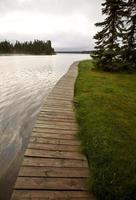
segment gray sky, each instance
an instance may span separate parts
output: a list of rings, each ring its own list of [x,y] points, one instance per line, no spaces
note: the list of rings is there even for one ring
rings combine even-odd
[[[89,50],[93,48],[94,44],[93,36],[96,32],[96,28],[93,24],[102,20],[101,10],[101,6],[102,0],[0,0],[0,40],[6,39],[13,42],[16,40],[22,41],[27,40],[39,39],[46,40],[50,39],[52,42],[56,50]]]

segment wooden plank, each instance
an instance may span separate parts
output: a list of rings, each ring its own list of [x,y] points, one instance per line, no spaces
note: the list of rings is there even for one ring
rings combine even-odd
[[[77,128],[73,127],[69,126],[71,127],[65,125],[65,126],[54,125],[48,124],[36,124],[35,127],[38,128],[50,128],[55,129],[68,130],[77,130]]]
[[[68,97],[72,98],[73,97],[73,93],[68,93],[67,91],[65,92],[64,90],[62,94],[62,92],[58,90],[59,91],[54,90],[52,93],[52,96],[57,95],[61,96],[65,96],[67,99],[67,97],[70,98]]]
[[[64,105],[69,106],[73,108],[72,102],[71,101],[67,101],[62,99],[63,100],[59,99],[48,99],[48,101],[45,105],[44,103],[44,106],[49,105],[53,105],[51,104],[56,105],[62,105],[60,104]]]
[[[43,124],[58,125],[62,127],[64,126],[68,126],[70,130],[70,127],[73,127],[77,129],[77,126],[74,121],[73,123],[71,122],[69,122],[69,120],[63,122],[59,121],[54,121],[50,120],[52,121],[45,119],[47,118],[39,118],[41,119],[38,118],[36,122],[38,124],[42,123],[40,124],[44,123]]]
[[[75,120],[74,119],[70,119],[61,117],[56,117],[58,118],[55,117],[53,118],[47,115],[48,116],[45,116],[39,115],[37,119],[37,121],[41,120],[45,122],[46,123],[55,123],[53,122],[57,123],[61,123],[68,124],[66,125],[73,124],[71,125],[75,124]]]
[[[41,130],[39,129],[46,131],[44,132],[48,132],[48,130],[51,134],[51,130],[53,134],[53,132],[56,133],[65,133],[63,132],[67,133],[71,133],[76,134],[77,133],[77,129],[73,128],[72,129],[68,129],[68,127],[55,126],[55,127],[51,125],[46,125],[45,123],[45,126],[40,124],[41,125],[37,124],[35,127],[35,129]]]
[[[19,172],[19,176],[28,177],[58,177],[62,177],[69,178],[73,177],[73,178],[77,177],[82,178],[88,177],[89,175],[88,169],[82,168],[64,168],[60,167],[62,168],[54,167],[33,167],[29,166],[27,167],[21,167]]]
[[[76,152],[71,152],[55,151],[44,150],[36,149],[30,149],[28,147],[24,155],[27,156],[33,157],[48,158],[64,158],[71,159],[82,160],[86,160],[84,156],[85,155],[80,154],[82,153]]]
[[[40,113],[43,114],[47,115],[51,116],[49,115],[54,116],[59,116],[57,115],[61,116],[65,116],[73,118],[75,117],[72,112],[56,111],[44,111],[42,109]]]
[[[56,109],[58,108],[50,108],[52,107],[43,109],[42,110],[41,112],[44,113],[44,112],[47,113],[51,112],[49,113],[60,113],[65,115],[65,114],[73,116],[71,115],[73,115],[73,111],[71,110],[66,109],[68,110],[58,109],[60,108]]]
[[[43,105],[47,105],[51,103],[55,105],[55,103],[60,103],[71,106],[72,107],[73,107],[72,102],[72,98],[71,101],[65,98],[66,99],[62,98],[60,99],[54,98],[50,98],[49,96],[48,101]]]
[[[44,108],[48,106],[52,106],[56,108],[56,107],[65,108],[71,108],[69,109],[73,110],[73,105],[71,105],[71,103],[66,102],[66,103],[62,101],[58,100],[60,101],[50,101],[52,100],[48,101],[48,103],[43,105],[43,109]]]
[[[71,100],[70,100],[63,96],[64,97],[60,97],[60,99],[51,97],[49,95],[48,100],[44,105],[48,104],[50,102],[55,103],[53,102],[58,102],[58,104],[61,100],[62,103],[68,103],[68,105],[74,106],[70,103],[74,100],[71,98]]]
[[[84,168],[88,168],[87,162],[84,160],[79,160],[58,159],[44,158],[24,157],[24,159],[22,165],[23,166],[40,166],[38,167],[43,166],[44,168],[44,166],[48,167],[46,166],[53,167],[51,166],[58,167],[69,167],[78,168],[76,167],[81,168],[79,167]]]
[[[53,94],[52,97],[54,99],[62,99],[70,101],[72,100],[72,98],[67,96],[68,97],[65,97],[61,95],[57,95]]]
[[[65,91],[73,93],[73,89],[69,86],[68,87],[64,86],[64,87],[59,85],[58,87],[57,85],[55,89],[58,91],[59,89],[59,91],[64,90],[62,91],[66,90]]]
[[[50,106],[46,105],[45,107],[42,107],[42,111],[56,111],[68,113],[73,113],[73,108],[66,108],[66,106],[61,107],[59,106]]]
[[[55,90],[52,91],[52,94],[59,94],[66,97],[67,96],[72,96],[73,98],[73,90],[72,93],[69,89],[69,91],[62,89],[58,89],[56,86]],[[64,93],[62,93],[63,90]]]
[[[86,180],[83,178],[50,178],[42,178],[24,177],[18,177],[15,185],[15,189],[37,189],[35,190],[39,189],[54,190],[76,190],[80,191],[84,190],[85,192],[86,188],[85,186],[86,184]]]
[[[65,140],[63,139],[59,140],[61,139],[57,139],[53,138],[55,139],[47,138],[33,137],[31,137],[30,140],[30,142],[40,143],[45,144],[43,143],[48,144],[56,144],[60,145],[58,144],[72,145],[77,146],[75,145],[80,146],[80,142],[75,140]]]
[[[52,101],[51,100],[49,101],[48,102],[45,106],[44,104],[44,107],[48,106],[59,107],[64,107],[68,108],[73,109],[73,104],[72,106],[70,101],[70,103],[61,101],[60,100]]]
[[[70,198],[66,197],[65,199],[65,197],[61,198],[53,197],[55,198],[51,198],[49,199],[48,197],[44,198],[46,197],[36,199],[38,198],[36,197],[37,198],[32,197],[34,198],[27,197],[29,198],[24,197],[26,198],[15,198],[17,199],[13,198],[12,200],[14,199],[15,200],[87,200],[85,196],[85,198],[80,197],[82,198],[78,197],[80,198]]]
[[[47,128],[41,127],[37,128],[39,127],[35,127],[33,130],[33,132],[46,133],[50,133],[50,134],[54,133],[55,135],[55,133],[59,134],[57,133],[62,134],[71,134],[74,135],[72,134],[76,135],[77,131],[73,130],[68,130],[60,129],[60,127],[57,129]]]
[[[51,144],[47,144],[35,143],[31,143],[31,141],[28,145],[28,148],[35,149],[39,149],[48,150],[57,151],[55,150],[59,151],[63,151],[66,152],[64,151],[73,152],[79,152],[81,151],[79,147],[79,146],[68,145],[64,145],[58,144],[60,145]]]
[[[34,200],[32,199],[39,200],[39,198],[44,198],[42,199],[48,198],[48,200],[72,200],[72,198],[86,198],[86,200],[89,198],[91,200],[89,197],[91,196],[86,192],[84,191],[69,191],[71,192],[67,191],[45,191],[41,190],[43,191],[31,190],[16,190],[14,193],[12,200],[19,200],[23,198],[24,198],[23,200],[28,198],[30,200]]]
[[[71,99],[68,99],[64,97],[56,97],[50,96],[49,95],[48,100],[53,100],[51,101],[55,100],[53,101],[58,100],[65,102],[73,102],[73,99],[69,98]]]
[[[75,119],[75,117],[73,113],[72,112],[70,113],[63,112],[55,111],[45,111],[41,110],[40,113],[40,114],[44,115],[48,115],[51,116],[49,115],[54,116],[65,116],[70,118]]]
[[[66,139],[64,140],[69,139],[75,139],[76,137],[74,135],[70,134],[67,135],[67,134],[54,133],[50,134],[52,133],[48,133],[42,132],[44,133],[38,132],[34,132],[33,130],[32,135],[34,137],[38,137],[49,138],[62,139]]]
[[[45,113],[44,114],[40,113],[38,116],[38,119],[43,118],[49,120],[56,121],[54,120],[58,121],[62,122],[60,121],[64,122],[62,121],[66,122],[64,121],[69,121],[70,124],[70,122],[73,123],[75,122],[75,118],[74,117],[70,117],[66,115],[54,115],[56,116],[52,115],[49,115]]]
[[[47,122],[42,119],[39,120],[38,118],[36,122],[38,124],[44,125],[48,126],[47,125],[52,127],[55,128],[55,127],[60,128],[61,126],[61,130],[63,128],[69,127],[69,130],[74,130],[72,129],[77,130],[77,126],[73,123],[74,124],[70,123],[57,122],[53,122],[51,121],[47,123],[45,123]]]

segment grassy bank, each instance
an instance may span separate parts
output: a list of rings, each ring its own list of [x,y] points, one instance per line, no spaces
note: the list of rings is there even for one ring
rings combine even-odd
[[[132,200],[136,199],[136,75],[132,74],[125,74],[101,72],[90,69],[92,65],[91,61],[84,61],[79,63],[79,74],[75,88],[75,104],[77,119],[80,129],[79,137],[81,138],[83,149],[88,158],[89,163],[92,176],[90,183],[90,187],[91,187],[99,200]]]

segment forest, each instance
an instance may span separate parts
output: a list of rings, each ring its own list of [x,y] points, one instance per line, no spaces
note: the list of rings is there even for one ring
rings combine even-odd
[[[1,41],[0,44],[0,54],[25,54],[42,55],[51,55],[55,53],[54,48],[52,48],[52,44],[50,40],[47,40],[47,42],[40,40],[36,40],[28,42],[27,41],[20,43],[22,42],[16,41],[14,44],[6,40],[5,41]]]

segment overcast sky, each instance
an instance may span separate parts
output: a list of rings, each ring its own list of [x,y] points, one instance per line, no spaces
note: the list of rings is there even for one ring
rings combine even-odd
[[[13,42],[17,40],[21,41],[37,39],[48,40],[49,38],[52,42],[56,50],[89,50],[93,48],[94,44],[93,36],[96,32],[96,28],[93,24],[102,20],[101,10],[101,6],[102,0],[0,0],[0,40],[6,39]]]

